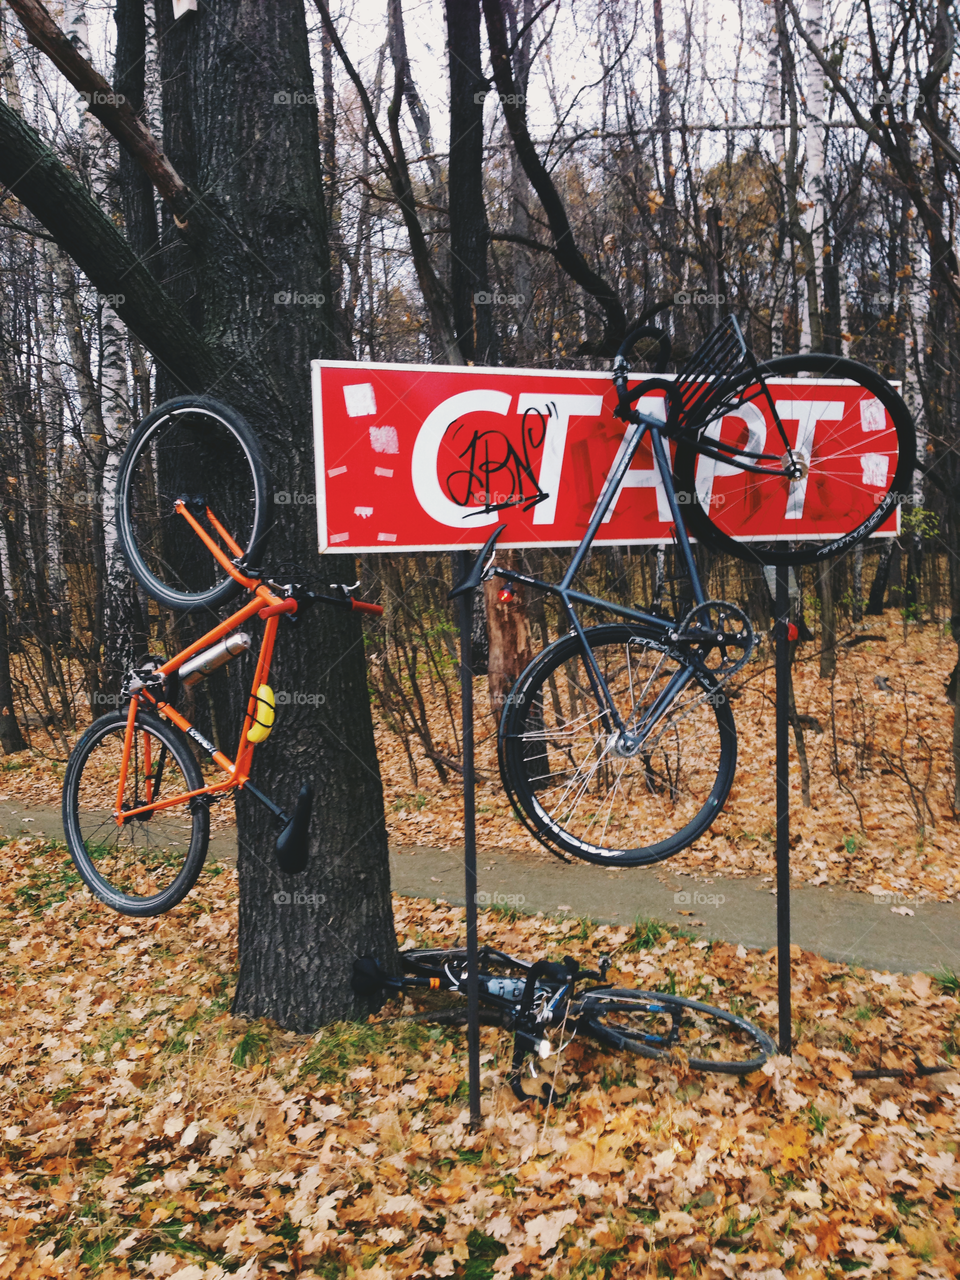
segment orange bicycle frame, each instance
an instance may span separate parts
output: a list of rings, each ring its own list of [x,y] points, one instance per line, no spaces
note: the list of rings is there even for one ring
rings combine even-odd
[[[187,509],[182,500],[178,500],[174,507],[187,521],[222,567],[255,598],[156,670],[157,675],[169,677],[193,656],[216,642],[256,615],[266,620],[255,673],[235,759],[231,759],[203,737],[182,714],[167,702],[156,698],[145,688],[132,693],[127,718],[114,816],[118,826],[136,816],[183,804],[197,797],[217,794],[247,784],[255,744],[249,741],[247,735],[253,721],[257,691],[268,679],[280,615],[297,613],[297,600],[277,596],[257,578],[247,577],[228,558]],[[136,729],[136,717],[142,699],[203,748],[227,776],[202,788],[157,800],[153,796],[150,735],[144,732],[144,751],[147,774],[147,803],[132,809],[122,809],[123,799]],[[209,522],[236,557],[242,556],[242,550],[207,507],[206,514]]]

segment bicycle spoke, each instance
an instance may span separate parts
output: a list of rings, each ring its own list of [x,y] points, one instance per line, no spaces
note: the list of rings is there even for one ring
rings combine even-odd
[[[565,641],[552,664],[546,663],[530,693],[529,706],[537,705],[537,720],[513,708],[502,729],[504,758],[517,761],[509,767],[511,788],[533,819],[537,829],[562,843],[564,851],[603,860],[630,857],[632,850],[669,840],[699,821],[715,789],[724,749],[716,709],[681,658],[618,626],[596,630],[619,638],[592,646],[593,655],[623,730],[612,730],[589,686],[584,658],[564,659],[559,654],[576,641]],[[541,691],[560,667],[567,679],[556,681],[548,698]]]

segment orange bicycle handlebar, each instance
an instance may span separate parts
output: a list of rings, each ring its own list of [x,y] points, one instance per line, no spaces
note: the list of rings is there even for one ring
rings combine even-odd
[[[383,614],[384,610],[383,606],[377,604],[364,602],[353,599],[351,603],[352,610],[364,612],[374,615],[379,616]]]

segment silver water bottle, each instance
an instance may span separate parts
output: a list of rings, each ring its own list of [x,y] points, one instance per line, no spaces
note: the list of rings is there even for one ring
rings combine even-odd
[[[183,687],[191,687],[200,681],[217,668],[225,664],[234,656],[249,649],[252,643],[251,636],[243,631],[226,637],[211,648],[196,655],[180,667],[179,673]]]

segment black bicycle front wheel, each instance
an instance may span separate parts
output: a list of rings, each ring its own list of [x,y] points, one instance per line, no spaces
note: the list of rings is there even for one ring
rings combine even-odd
[[[613,989],[583,995],[580,1002],[580,1030],[605,1047],[619,1051],[628,1051],[651,1059],[683,1061],[696,1070],[743,1076],[760,1069],[769,1057],[777,1053],[777,1046],[768,1034],[745,1019],[705,1004],[678,996],[626,989]]]
[[[677,445],[673,478],[690,533],[722,550],[758,564],[786,566],[820,562],[835,557],[877,531],[893,515],[899,502],[910,501],[917,440],[910,413],[900,396],[881,375],[853,360],[817,353],[775,358],[747,375],[726,399],[737,404],[700,429],[698,440],[683,437]],[[746,471],[698,452],[698,442],[775,456],[756,465],[769,469],[770,475]],[[790,449],[802,474],[790,480],[776,461]],[[785,441],[774,421],[758,375],[767,384],[783,426]]]
[[[115,816],[127,721],[127,711],[115,711],[96,720],[81,737],[69,759],[65,775],[62,808],[63,823],[70,854],[84,882],[96,897],[122,914],[144,917],[162,914],[181,901],[192,888],[204,864],[209,838],[209,814],[205,801],[195,798],[117,823]],[[182,733],[142,708],[137,715],[120,809],[121,813],[203,788],[202,774]]]
[[[174,505],[181,497],[209,536],[232,559],[236,556],[208,520],[207,511],[223,526],[249,562],[257,559],[268,529],[269,513],[266,474],[257,437],[239,413],[207,397],[179,397],[158,407],[137,427],[120,462],[117,486],[117,534],[132,574],[148,593],[161,604],[177,610],[215,609],[234,597],[241,588],[212,555]]]
[[[499,749],[502,779],[520,818],[536,838],[554,853],[604,865],[635,866],[656,863],[686,848],[707,830],[723,807],[735,773],[737,749],[734,718],[722,686],[708,671],[690,664],[668,645],[625,624],[610,624],[586,630],[588,644],[626,732],[621,733],[597,698],[579,639],[571,633],[554,642],[522,673],[509,697],[500,724]]]

